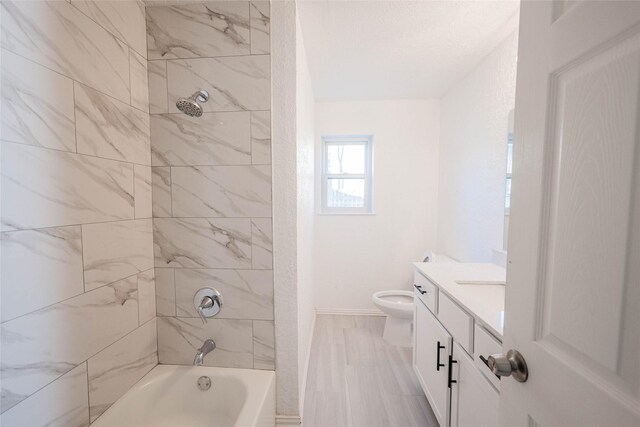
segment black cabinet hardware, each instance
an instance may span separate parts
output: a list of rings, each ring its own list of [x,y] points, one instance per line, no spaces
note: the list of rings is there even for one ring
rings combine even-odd
[[[453,360],[453,359],[452,355],[449,355],[448,360],[448,388],[452,388],[451,387],[453,383],[457,383],[457,381],[452,379],[452,366],[454,363],[458,363],[457,361]]]
[[[445,348],[445,347],[443,344],[442,346],[439,340],[437,343],[437,371],[441,370],[440,369],[440,367],[444,367],[445,366],[444,363],[440,363],[440,350]]]
[[[422,294],[424,294],[428,292],[423,290],[422,290],[420,285],[414,284],[414,287]]]

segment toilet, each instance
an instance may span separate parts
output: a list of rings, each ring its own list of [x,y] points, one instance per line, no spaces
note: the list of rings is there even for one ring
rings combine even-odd
[[[393,345],[405,347],[412,347],[413,343],[413,324],[414,302],[414,293],[411,291],[397,290],[388,290],[374,293],[372,297],[373,303],[382,311],[387,315],[383,337],[387,342]],[[453,259],[443,254],[436,254],[429,250],[422,255],[422,262],[457,262]]]
[[[387,291],[380,291],[373,294],[372,299],[373,303],[382,311],[387,315],[384,329],[383,338],[390,344],[403,347],[412,347],[412,328],[414,308],[414,299],[413,292],[400,290],[389,290]]]

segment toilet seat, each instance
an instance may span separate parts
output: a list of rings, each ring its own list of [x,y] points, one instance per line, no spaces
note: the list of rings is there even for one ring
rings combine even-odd
[[[372,299],[373,303],[382,311],[387,315],[385,322],[383,337],[389,344],[405,347],[412,347],[412,338],[413,326],[412,326],[414,311],[414,295],[412,291],[396,290],[389,290],[387,291],[380,291],[373,294]]]
[[[413,317],[414,304],[413,299],[413,292],[401,290],[391,290],[387,291],[381,291],[374,293],[372,299],[374,304],[384,312],[392,316],[408,319],[412,319]]]

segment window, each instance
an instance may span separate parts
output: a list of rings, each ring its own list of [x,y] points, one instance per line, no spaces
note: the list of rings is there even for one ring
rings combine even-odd
[[[322,138],[323,152],[322,179],[322,213],[332,213],[336,214],[351,213],[372,213],[372,183],[373,173],[372,136],[326,136]]]

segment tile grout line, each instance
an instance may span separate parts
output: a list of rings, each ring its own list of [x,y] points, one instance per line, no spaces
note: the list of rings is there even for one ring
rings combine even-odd
[[[97,22],[94,18],[88,15],[82,10],[75,5],[73,1],[68,4],[73,7],[79,12],[97,25],[113,37],[115,38],[128,48],[134,50],[137,54],[137,50],[132,48],[126,41],[120,38],[120,36],[115,34],[110,30],[106,28],[101,24]],[[146,43],[146,37],[145,38],[145,45]],[[146,30],[144,35],[146,36]],[[146,12],[145,17],[146,19]],[[146,21],[145,24],[146,27]],[[139,55],[142,56],[142,54]]]
[[[73,299],[100,289],[113,285],[118,282],[126,280],[155,268],[156,267],[152,267],[147,269],[113,281],[109,283],[105,284],[89,290],[85,290],[82,292],[64,299],[52,303],[16,317],[0,322],[0,325],[3,325],[26,316],[34,314],[39,311],[51,308],[56,305],[66,302]],[[85,271],[83,266],[83,286],[84,284],[84,275]],[[84,265],[84,258],[83,263]]]
[[[67,224],[54,225],[41,227],[12,229],[0,231],[0,234],[43,230],[70,227],[80,227],[86,225],[95,225],[117,223],[130,221],[159,220],[175,220],[175,221],[196,219],[209,220],[225,220],[229,219],[242,220],[251,220],[252,218],[261,219],[270,219],[273,217],[221,217],[201,216],[199,217],[189,216],[179,217],[150,217],[138,218],[118,219],[103,221],[81,223]],[[270,270],[272,268],[266,268],[266,270]]]
[[[14,144],[22,146],[51,151],[57,152],[57,153],[73,155],[100,159],[113,162],[130,165],[136,165],[143,166],[152,167],[152,165],[124,160],[115,159],[99,156],[94,154],[90,154],[74,151],[65,150],[42,146],[40,145],[35,145],[22,142],[11,141],[4,139],[0,139],[0,142],[7,144]]]
[[[127,56],[129,67],[128,66],[129,82],[129,105],[132,106],[133,97],[132,93],[132,89],[131,68],[132,68],[131,49],[128,45],[124,44],[127,46]]]
[[[6,409],[3,413],[4,413],[16,407],[26,401],[37,393],[43,390],[54,383],[62,378],[62,377],[78,367],[83,364],[86,364],[87,374],[88,379],[88,361],[95,356],[106,349],[134,332],[142,326],[137,326],[115,341],[107,345],[96,352],[87,357],[88,358],[73,366],[73,367],[47,383],[30,394],[19,402],[14,405],[10,408]],[[154,319],[152,319],[142,324],[145,325]],[[89,398],[89,390],[88,392],[88,400]]]
[[[77,114],[76,93],[76,82],[72,80],[72,93],[73,99],[74,121],[74,135],[75,149],[75,153],[78,153],[78,137]],[[63,151],[65,150],[60,150]]]
[[[90,383],[89,372],[88,363],[88,359],[87,359],[85,368],[86,370],[87,392],[87,412],[88,418],[87,420],[90,425],[91,422],[91,402]]]
[[[73,82],[86,87],[99,93],[112,99],[120,102],[126,106],[133,108],[140,112],[150,114],[150,113],[140,109],[134,106],[132,106],[125,101],[119,98],[100,89],[96,88],[90,84],[81,82],[72,77],[53,69],[48,66],[35,61],[16,52],[7,48],[3,47],[0,49],[10,52],[10,53],[19,57],[28,62],[40,67],[44,68],[65,78]],[[63,150],[57,150],[60,151],[65,151]]]

